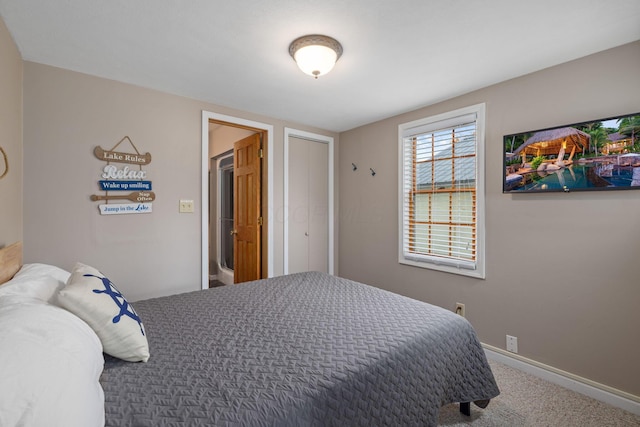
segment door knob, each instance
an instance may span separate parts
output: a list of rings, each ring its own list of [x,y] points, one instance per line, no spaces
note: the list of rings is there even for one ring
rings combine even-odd
[[[238,233],[238,231],[236,230],[231,230],[230,233],[230,235],[237,235]]]

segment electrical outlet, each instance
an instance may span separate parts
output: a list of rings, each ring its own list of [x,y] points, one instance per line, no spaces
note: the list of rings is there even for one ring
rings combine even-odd
[[[465,305],[462,303],[456,303],[455,309],[455,313],[463,317],[465,317]]]
[[[179,205],[179,212],[182,213],[193,213],[194,211],[194,201],[192,200],[180,200]]]
[[[507,351],[514,353],[518,353],[518,346],[517,337],[514,336],[506,335],[506,347]]]

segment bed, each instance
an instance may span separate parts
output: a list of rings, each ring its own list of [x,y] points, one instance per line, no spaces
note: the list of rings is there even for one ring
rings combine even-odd
[[[132,330],[143,333],[148,349],[147,362],[132,362],[106,354],[97,379],[95,371],[88,368],[90,409],[101,412],[89,425],[84,414],[84,424],[67,425],[150,426],[222,426],[437,425],[439,407],[460,401],[462,411],[469,413],[469,401],[484,408],[499,391],[475,332],[465,319],[441,308],[349,280],[315,272],[308,272],[136,302],[127,305],[123,296],[115,297],[121,314],[128,310]],[[57,299],[73,281],[75,269],[66,277],[61,273],[52,296],[42,303],[68,313]],[[0,288],[0,339],[5,331],[1,326],[3,309],[8,305],[26,304],[3,292],[3,286],[11,286],[16,277]],[[88,357],[96,358],[94,348]]]

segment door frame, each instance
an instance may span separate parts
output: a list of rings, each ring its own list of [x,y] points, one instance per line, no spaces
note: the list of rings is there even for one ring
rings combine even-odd
[[[289,248],[288,237],[289,239],[289,204],[288,200],[289,196],[289,138],[293,137],[319,143],[324,143],[328,144],[328,224],[329,231],[328,242],[328,273],[334,275],[334,138],[327,136],[301,130],[285,127],[284,132],[284,206],[285,210],[284,223],[284,274],[288,274],[289,270],[288,262]]]
[[[274,273],[274,243],[273,202],[273,163],[274,159],[273,152],[274,147],[273,140],[274,126],[272,125],[213,112],[202,110],[202,134],[201,189],[201,265],[201,289],[208,289],[209,285],[209,205],[209,161],[209,121],[214,120],[252,128],[267,132],[266,148],[267,152],[267,208],[262,210],[264,216],[266,212],[267,230],[267,277],[272,277]]]

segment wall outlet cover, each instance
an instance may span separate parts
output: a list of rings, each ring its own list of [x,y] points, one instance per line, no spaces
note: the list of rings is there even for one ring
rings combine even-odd
[[[465,317],[465,305],[462,303],[456,303],[455,309],[455,313],[463,317]]]
[[[514,353],[518,353],[518,346],[517,337],[508,335],[506,337],[506,347],[507,351]]]

